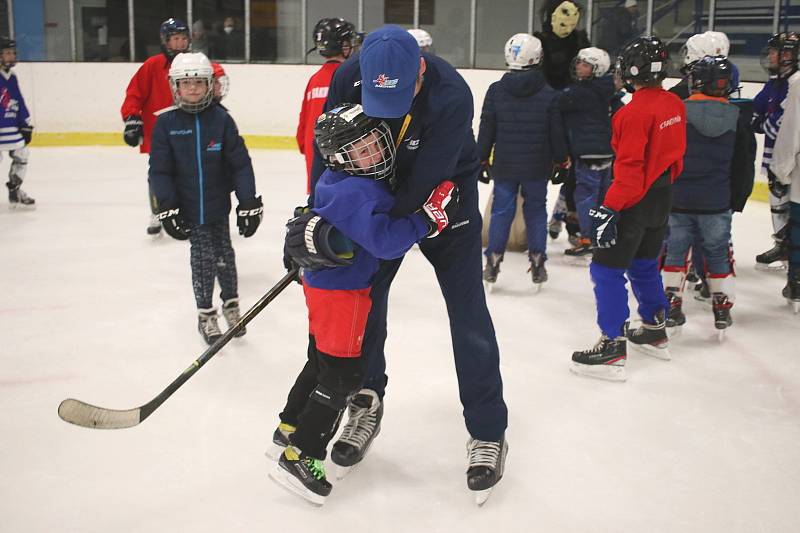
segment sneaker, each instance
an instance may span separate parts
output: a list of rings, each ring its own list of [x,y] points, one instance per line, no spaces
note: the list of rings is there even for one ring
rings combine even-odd
[[[241,317],[240,312],[240,308],[238,302],[238,298],[233,298],[224,302],[222,308],[222,313],[225,319],[229,329],[235,326],[239,321]],[[247,332],[245,327],[243,327],[233,336],[238,337],[243,337]]]
[[[486,265],[483,271],[483,280],[488,283],[495,283],[500,270],[500,264],[503,259],[503,254],[491,253],[486,257]]]
[[[484,441],[472,438],[467,443],[468,464],[467,481],[468,488],[475,493],[476,503],[481,506],[486,502],[493,488],[503,477],[505,462],[508,450],[508,445],[504,436],[498,441]]]
[[[590,377],[615,381],[626,381],[625,364],[627,356],[625,336],[612,339],[603,334],[593,348],[574,352],[572,356],[573,365],[569,368],[573,373]]]
[[[313,504],[320,506],[324,504],[332,489],[332,485],[327,480],[323,461],[305,455],[297,448],[290,445],[285,448],[274,468],[269,475],[276,482],[291,492],[300,496]]]
[[[216,309],[212,308],[207,310],[199,310],[198,317],[198,330],[208,345],[211,345],[219,339],[223,335],[218,325]]]
[[[656,314],[652,323],[643,321],[641,325],[636,329],[632,330],[626,327],[626,336],[632,347],[646,354],[662,360],[670,360],[670,354],[668,348],[669,341],[666,331],[666,323],[664,310],[660,310]]]
[[[529,254],[530,266],[528,271],[531,273],[532,281],[535,285],[540,285],[548,280],[548,274],[545,266],[546,258],[544,252],[534,252]]]
[[[272,444],[265,453],[267,457],[273,460],[278,460],[280,456],[284,451],[286,447],[290,445],[289,436],[296,431],[296,426],[281,422],[274,432],[272,438]]]
[[[341,467],[337,475],[340,479],[346,475],[352,467],[362,461],[374,440],[380,432],[383,413],[383,404],[376,392],[370,389],[362,389],[350,400],[348,408],[348,419],[338,440],[334,443],[331,453],[331,459],[337,466]]]

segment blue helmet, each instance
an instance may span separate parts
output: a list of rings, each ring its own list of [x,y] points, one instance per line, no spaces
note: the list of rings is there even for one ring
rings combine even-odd
[[[173,18],[169,18],[162,23],[160,27],[160,37],[163,51],[168,57],[172,58],[178,53],[186,51],[187,50],[173,50],[167,47],[167,43],[170,36],[177,34],[185,34],[191,40],[190,30],[187,24],[181,20]]]

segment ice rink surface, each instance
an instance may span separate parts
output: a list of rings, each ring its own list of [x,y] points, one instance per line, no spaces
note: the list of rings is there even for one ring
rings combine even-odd
[[[465,482],[465,430],[459,404],[446,314],[432,269],[415,248],[408,254],[391,293],[387,353],[390,376],[382,431],[362,466],[336,485],[324,508],[317,509],[278,487],[268,477],[269,462],[264,455],[288,389],[305,358],[306,318],[301,289],[293,284],[249,325],[247,336],[233,341],[142,425],[128,430],[98,431],[69,426],[57,417],[57,404],[68,396],[111,408],[133,408],[153,398],[206,348],[198,334],[188,265],[189,243],[146,236],[146,158],[127,148],[33,148],[25,188],[39,205],[35,212],[9,212],[0,198],[0,466],[0,532],[219,532],[223,531],[530,532],[798,532],[800,521],[800,320],[779,295],[786,277],[753,271],[754,255],[770,245],[769,206],[755,202],[733,220],[739,285],[733,326],[723,344],[717,343],[710,310],[687,298],[687,327],[671,345],[671,363],[630,353],[626,384],[580,378],[568,372],[571,351],[589,347],[598,339],[588,269],[563,265],[564,237],[550,243],[550,280],[539,294],[533,294],[524,254],[508,254],[490,304],[499,341],[506,399],[510,409],[509,452],[505,476],[483,509],[475,506]],[[281,258],[284,221],[304,196],[303,160],[297,153],[253,150],[258,187],[267,210],[254,238],[234,237],[243,309],[249,307],[284,274]]]

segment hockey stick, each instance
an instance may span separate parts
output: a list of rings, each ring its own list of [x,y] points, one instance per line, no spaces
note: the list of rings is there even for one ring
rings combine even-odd
[[[61,402],[58,409],[58,413],[61,419],[69,423],[88,428],[101,429],[118,429],[136,426],[147,418],[220,350],[279,294],[294,281],[298,274],[298,268],[290,271],[251,308],[242,316],[240,320],[216,341],[164,390],[149,402],[137,408],[126,410],[117,410],[94,406],[75,399],[67,399]]]

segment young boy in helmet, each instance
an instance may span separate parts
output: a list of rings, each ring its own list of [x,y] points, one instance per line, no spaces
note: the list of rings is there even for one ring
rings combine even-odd
[[[612,162],[610,105],[616,94],[613,77],[607,74],[610,67],[610,59],[607,52],[599,48],[589,47],[580,50],[573,63],[574,82],[564,90],[560,98],[559,105],[567,133],[571,158],[575,167],[576,183],[574,195],[580,227],[580,241],[572,248],[565,250],[565,255],[578,258],[592,255],[589,210],[598,206],[602,189],[608,186],[610,170]]]
[[[305,89],[296,134],[296,139],[300,153],[305,156],[307,172],[307,193],[311,193],[311,174],[314,156],[314,127],[317,119],[323,111],[332,77],[337,68],[351,55],[353,42],[356,37],[355,28],[353,24],[340,18],[323,18],[316,24],[312,34],[315,46],[308,53],[316,50],[325,59],[325,63],[319,69],[309,80]]]
[[[168,73],[174,57],[178,54],[188,50],[191,42],[189,28],[183,21],[171,18],[162,23],[160,29],[161,48],[162,52],[147,59],[140,67],[129,82],[121,109],[121,113],[125,126],[123,137],[125,143],[132,147],[139,147],[140,153],[149,153],[150,149],[152,132],[159,112],[173,105],[173,99],[168,80]],[[155,217],[158,208],[151,193],[150,202],[152,216],[146,232],[150,235],[158,235],[162,229]]]
[[[668,50],[657,37],[639,37],[626,46],[618,60],[617,69],[628,90],[634,93],[631,102],[615,113],[612,122],[612,148],[615,154],[614,179],[599,208],[591,210],[593,243],[595,247],[590,272],[594,287],[601,338],[593,348],[573,353],[571,370],[576,373],[611,380],[624,380],[628,341],[646,353],[662,359],[668,359],[665,313],[667,305],[658,264],[671,206],[672,181],[681,173],[686,145],[685,109],[681,99],[660,87],[667,70]],[[641,328],[626,331],[625,323],[629,319],[627,281],[631,282],[642,323]]]
[[[6,37],[0,37],[0,103],[0,111],[2,115],[0,123],[3,133],[0,139],[0,151],[8,151],[11,161],[9,172],[9,180],[6,184],[9,192],[9,208],[35,209],[35,200],[27,195],[21,186],[26,173],[29,151],[27,146],[31,141],[33,129],[31,118],[20,89],[16,75],[12,70],[16,63],[16,41]]]
[[[559,93],[548,85],[539,68],[542,57],[542,46],[539,38],[521,32],[511,37],[505,45],[505,56],[509,71],[498,81],[491,84],[484,99],[477,143],[478,157],[484,167],[488,164],[490,153],[494,150],[491,175],[494,182],[493,199],[485,257],[484,281],[490,284],[496,282],[516,210],[517,196],[521,192],[524,200],[523,205],[532,282],[538,286],[547,281],[546,259],[547,225],[546,197],[549,177],[554,163],[567,164],[567,151],[561,118],[558,112]]]
[[[770,191],[769,198],[772,216],[774,247],[756,256],[756,270],[769,270],[782,269],[788,259],[789,251],[789,201],[788,188],[782,185],[770,168],[777,137],[783,127],[782,123],[789,86],[789,80],[797,71],[797,52],[798,34],[794,32],[782,32],[774,35],[769,39],[762,56],[762,65],[771,77],[754,99],[754,110],[753,125],[755,132],[765,134],[762,160],[762,173],[767,177]]]
[[[255,180],[249,154],[233,120],[224,108],[214,101],[213,86],[213,69],[207,57],[200,53],[182,53],[175,57],[168,73],[175,106],[159,116],[153,131],[150,153],[149,184],[159,207],[157,218],[169,235],[178,240],[189,240],[193,290],[198,311],[198,330],[208,344],[215,342],[222,334],[217,321],[217,311],[213,304],[213,290],[216,277],[221,287],[222,313],[230,327],[239,320],[238,285],[234,251],[231,244],[228,219],[231,206],[230,194],[233,189],[238,199],[237,224],[241,235],[248,238],[255,233],[262,216],[262,199],[256,196]],[[244,328],[238,336],[246,334]]]
[[[457,206],[455,184],[446,180],[436,188],[420,210],[404,217],[389,214],[395,203],[389,183],[394,171],[395,144],[387,123],[366,116],[360,104],[343,104],[320,116],[315,127],[315,140],[327,168],[316,183],[314,208],[300,213],[287,224],[286,246],[290,255],[304,268],[302,277],[309,317],[309,338],[308,359],[290,392],[273,440],[281,451],[278,461],[270,475],[275,481],[315,504],[322,505],[332,490],[323,468],[327,445],[335,433],[349,398],[360,390],[363,378],[361,351],[367,318],[371,307],[371,283],[381,260],[402,257],[417,241],[438,235],[449,224],[449,217]]]
[[[722,333],[733,323],[730,312],[733,303],[734,275],[730,251],[732,211],[742,211],[753,185],[755,152],[755,139],[746,116],[728,100],[733,72],[730,62],[722,56],[707,56],[692,63],[688,73],[688,82],[692,95],[685,101],[687,125],[687,146],[682,174],[673,186],[673,202],[662,276],[669,307],[666,327],[680,327],[685,321],[682,306],[683,290],[688,267],[689,248],[700,245],[704,259],[703,266],[711,295],[715,328]]]

